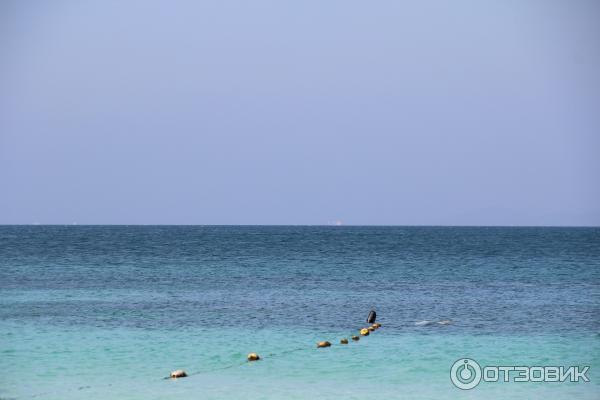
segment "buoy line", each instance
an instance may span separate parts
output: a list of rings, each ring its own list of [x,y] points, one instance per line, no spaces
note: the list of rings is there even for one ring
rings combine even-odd
[[[176,379],[184,377],[188,377],[202,374],[211,373],[217,371],[225,370],[230,369],[236,367],[240,367],[250,362],[246,360],[247,361],[239,362],[219,367],[215,367],[210,369],[205,370],[201,370],[189,373],[182,370],[173,371],[170,376],[165,377],[162,379]],[[177,376],[173,376],[173,373],[182,371],[185,375]]]
[[[164,379],[176,379],[228,369],[236,367],[240,367],[248,363],[255,362],[263,359],[256,353],[250,353],[245,361],[224,366],[201,371],[197,371],[189,374],[182,370],[175,370],[167,377],[162,378]],[[365,337],[370,335],[370,333],[374,332],[382,326],[380,323],[375,323],[376,314],[375,311],[371,311],[366,321],[372,325],[361,329],[359,331],[360,336],[354,335],[350,336],[353,342],[359,341],[361,336]],[[267,358],[277,357],[301,351],[306,351],[312,349],[308,347],[302,347],[277,353],[268,353]],[[318,341],[316,348],[324,348],[331,347],[332,343],[328,341]],[[340,345],[349,345],[349,340],[345,337],[340,340]]]
[[[247,359],[243,361],[203,370],[198,370],[188,373],[183,370],[175,370],[168,376],[162,378],[162,380],[176,380],[185,377],[189,377],[221,371],[243,366],[256,361],[263,360],[259,355],[259,359],[252,361]],[[316,347],[307,347],[305,346],[279,352],[268,353],[266,356],[267,359],[270,359],[299,352],[315,350],[318,346],[319,342]],[[109,387],[114,385],[110,383],[105,385],[83,386],[76,389],[75,388],[67,390],[69,392],[93,389],[97,389],[101,387]],[[34,398],[56,394],[61,392],[54,392],[49,391],[35,394],[27,397]],[[172,376],[170,375],[176,372],[178,376]],[[354,337],[359,338],[355,335],[350,335],[355,341]],[[330,346],[324,346],[329,348],[332,344],[330,342]],[[253,355],[257,353],[249,353]]]
[[[172,372],[170,376],[167,376],[161,379],[176,379],[184,377],[188,377],[203,374],[212,373],[212,372],[230,369],[236,367],[240,367],[245,365],[251,362],[256,361],[262,360],[262,358],[255,353],[251,353],[247,356],[256,355],[259,357],[256,359],[248,359],[241,362],[238,362],[219,367],[216,367],[204,370],[194,371],[196,372],[187,373],[182,370],[177,370]],[[302,351],[310,350],[311,349],[306,347],[298,348],[277,353],[269,353],[266,357],[270,359],[276,357]],[[173,376],[173,374],[180,371],[186,374],[179,376]]]
[[[199,370],[189,373],[184,370],[174,370],[169,376],[162,378],[163,380],[180,379],[180,378],[193,376],[240,367],[250,363],[262,360],[261,356],[255,353],[250,353],[246,360],[230,364],[224,366],[211,368],[206,370]],[[303,347],[305,346],[280,352],[268,353],[266,357],[269,358],[273,358],[298,352],[305,351],[314,350],[316,347]],[[87,390],[113,386],[112,382],[105,385],[84,386],[67,390],[67,392]],[[366,336],[370,333],[380,328],[382,325],[378,323],[374,323],[366,328],[359,329],[359,333],[366,330],[368,332]],[[33,398],[60,393],[56,391],[47,391],[27,396],[29,398]],[[332,343],[327,341],[321,341],[317,343],[316,348],[332,347]],[[360,335],[352,334],[347,337],[350,337],[352,341],[360,341]],[[340,340],[340,346],[345,346],[349,343],[348,339],[345,337]],[[374,318],[370,312],[369,319]],[[321,344],[329,343],[327,345],[321,346]],[[256,355],[256,358],[249,356]],[[175,373],[176,377],[171,375]]]

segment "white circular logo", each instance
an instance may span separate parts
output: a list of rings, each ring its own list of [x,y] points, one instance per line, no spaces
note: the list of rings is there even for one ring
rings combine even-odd
[[[451,367],[450,376],[452,383],[458,388],[464,390],[472,389],[480,383],[482,376],[481,366],[474,360],[467,358],[463,358],[456,361]]]

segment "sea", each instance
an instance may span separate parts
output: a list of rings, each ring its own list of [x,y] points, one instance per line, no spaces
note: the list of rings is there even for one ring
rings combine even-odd
[[[145,399],[545,399],[600,399],[600,228],[502,227],[298,226],[0,226],[0,399]],[[552,367],[576,367],[585,373],[575,382],[552,381],[552,376],[517,383],[512,375],[494,380],[495,367],[512,367],[545,373]],[[485,375],[475,387],[465,390],[453,384],[452,365],[467,359],[479,366]],[[371,310],[375,310],[380,328],[346,345],[339,340],[357,335]],[[171,370],[185,369],[187,378],[168,379]],[[262,360],[248,363],[245,356],[254,351]],[[318,341],[331,341],[332,347],[317,348]]]

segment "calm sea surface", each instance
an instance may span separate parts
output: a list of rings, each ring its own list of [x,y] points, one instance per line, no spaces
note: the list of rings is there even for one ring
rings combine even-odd
[[[557,398],[600,399],[600,228],[365,227],[143,226],[0,226],[0,399],[319,399],[380,397],[397,399]],[[483,365],[589,365],[589,383],[482,383],[471,391],[462,391],[451,385],[449,370],[455,360],[468,356]],[[356,343],[341,346],[338,340],[356,333],[373,307],[384,327]],[[182,368],[192,375],[179,381],[162,379],[171,371]],[[244,363],[247,352],[258,352],[264,359],[255,363]],[[315,349],[318,340],[330,340],[334,345],[329,349]],[[441,320],[452,320],[450,325],[436,324]]]

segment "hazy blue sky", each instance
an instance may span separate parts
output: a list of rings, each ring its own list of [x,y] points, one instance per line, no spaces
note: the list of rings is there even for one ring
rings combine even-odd
[[[1,1],[0,6],[0,223],[327,224],[339,219],[348,224],[600,225],[600,1],[293,1],[74,1]]]

